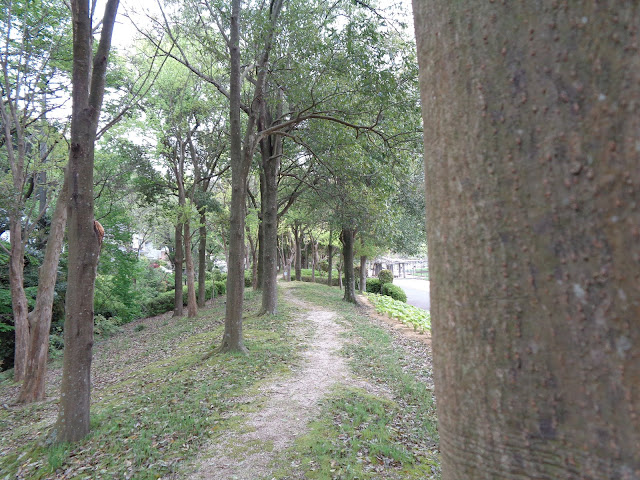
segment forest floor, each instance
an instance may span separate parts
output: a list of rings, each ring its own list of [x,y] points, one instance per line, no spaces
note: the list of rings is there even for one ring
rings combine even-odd
[[[51,363],[48,375],[47,401],[28,406],[13,405],[19,387],[4,375],[0,384],[0,479],[70,479],[93,478],[156,479],[419,479],[440,477],[434,401],[432,397],[431,356],[428,335],[419,335],[388,318],[376,314],[363,297],[360,308],[341,301],[341,291],[321,284],[280,283],[280,312],[275,316],[255,316],[260,296],[246,292],[244,330],[249,355],[208,355],[218,342],[223,331],[224,303],[221,298],[201,312],[197,319],[171,318],[170,313],[134,322],[110,338],[97,341],[94,350],[92,397],[92,432],[86,440],[72,445],[45,446],[41,440],[56,418],[61,366],[59,360]]]

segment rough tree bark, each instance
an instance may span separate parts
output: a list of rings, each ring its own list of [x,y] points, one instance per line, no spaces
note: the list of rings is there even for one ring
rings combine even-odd
[[[414,0],[424,131],[428,231],[435,380],[444,479],[585,479],[640,479],[640,333],[638,326],[640,271],[640,150],[638,139],[640,128],[638,33],[640,11],[636,2],[463,2]]]
[[[49,338],[52,316],[52,312],[59,260],[62,249],[67,218],[68,180],[67,173],[65,172],[63,186],[58,198],[51,223],[50,232],[48,236],[43,262],[39,270],[36,304],[33,310],[29,313],[28,318],[31,335],[27,357],[24,379],[18,398],[17,403],[29,403],[45,399],[46,387],[45,379],[46,375],[49,346]]]
[[[92,62],[92,22],[89,15],[90,9],[88,0],[72,0],[73,38],[73,78],[70,152],[68,170],[69,179],[68,212],[68,284],[65,307],[64,342],[65,342],[59,414],[51,433],[51,439],[56,442],[71,442],[79,440],[89,433],[90,396],[90,373],[93,339],[93,312],[94,290],[98,259],[104,232],[95,222],[93,208],[93,183],[94,145],[104,91],[105,77],[112,36],[119,0],[107,0],[99,44]]]
[[[342,244],[342,248],[344,261],[344,272],[345,279],[343,300],[351,303],[358,304],[358,303],[355,293],[355,278],[353,262],[354,260],[354,239],[355,233],[352,228],[343,227],[341,232],[340,239]]]

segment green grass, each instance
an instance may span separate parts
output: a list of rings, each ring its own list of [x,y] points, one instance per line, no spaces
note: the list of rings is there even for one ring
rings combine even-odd
[[[291,336],[291,312],[285,305],[277,316],[252,317],[250,311],[258,311],[260,296],[249,294],[247,302],[248,315],[244,322],[245,343],[250,355],[216,354],[203,361],[206,353],[219,343],[223,329],[224,306],[221,302],[195,319],[176,319],[161,329],[152,348],[167,348],[166,357],[143,364],[138,369],[111,372],[115,382],[93,393],[90,436],[74,445],[42,446],[37,437],[21,443],[20,437],[33,428],[44,414],[47,404],[36,404],[11,412],[0,408],[0,424],[4,454],[0,460],[0,478],[28,478],[34,480],[53,478],[64,472],[67,479],[133,478],[137,480],[156,479],[176,471],[180,465],[197,455],[199,446],[229,430],[238,427],[238,421],[229,414],[245,410],[248,405],[237,401],[238,397],[250,395],[264,379],[274,374],[287,372],[301,347]],[[104,346],[122,344],[122,334],[115,334]],[[10,442],[16,443],[14,450],[4,450]],[[193,329],[205,330],[192,336]],[[47,427],[41,423],[42,433],[46,433]],[[95,361],[94,368],[100,368],[100,361]],[[147,356],[142,351],[140,358]]]
[[[428,330],[431,331],[430,313],[427,311],[400,301],[395,300],[388,296],[368,293],[365,295],[374,305],[377,312],[386,314],[401,321],[403,323],[411,326],[417,331],[423,333]]]
[[[392,398],[377,397],[356,389],[338,389],[324,404],[320,419],[312,424],[310,433],[299,439],[289,452],[276,463],[288,466],[277,471],[273,478],[345,479],[391,478],[406,479],[440,479],[440,465],[434,400],[428,387],[406,368],[405,357],[412,352],[403,352],[394,346],[392,338],[385,329],[373,325],[360,309],[342,301],[340,291],[323,285],[299,284],[291,288],[305,300],[339,312],[349,340],[344,352],[354,372],[373,385],[384,384],[391,392]],[[294,465],[295,475],[291,474],[290,465]]]

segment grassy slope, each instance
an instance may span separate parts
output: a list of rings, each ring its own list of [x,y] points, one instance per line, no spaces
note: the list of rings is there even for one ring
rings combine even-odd
[[[281,313],[275,317],[255,317],[259,300],[249,293],[245,326],[246,343],[251,352],[249,356],[215,355],[205,361],[201,358],[222,338],[224,307],[221,301],[195,319],[173,319],[164,314],[126,327],[126,331],[98,343],[95,348],[92,414],[92,432],[87,439],[74,445],[42,446],[39,441],[55,417],[58,379],[53,381],[49,401],[29,406],[0,408],[0,478],[106,478],[156,479],[182,469],[184,464],[194,459],[200,446],[233,429],[242,428],[237,415],[258,407],[248,400],[262,382],[276,375],[285,375],[305,346],[301,337],[292,336],[293,309],[281,302]],[[341,302],[339,289],[300,283],[294,287],[296,292],[310,301],[339,312],[349,336],[346,352],[356,374],[392,392],[389,398],[373,396],[347,387],[338,389],[325,401],[323,420],[312,423],[310,433],[284,454],[290,466],[277,472],[279,478],[438,478],[437,443],[433,402],[424,381],[418,381],[407,366],[412,353],[394,348],[393,340],[384,329],[374,325],[354,308]],[[6,379],[0,385],[0,397],[3,402],[14,395],[17,387]],[[59,379],[59,366],[52,365],[52,378]]]

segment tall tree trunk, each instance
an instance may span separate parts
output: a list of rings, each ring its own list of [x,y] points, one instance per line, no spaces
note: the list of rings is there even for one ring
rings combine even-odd
[[[90,396],[90,371],[92,355],[94,313],[93,308],[95,279],[104,230],[94,219],[93,204],[94,199],[93,188],[94,144],[104,91],[104,83],[113,27],[118,6],[118,0],[107,0],[100,39],[92,67],[92,30],[88,1],[72,0],[73,32],[73,96],[69,163],[68,228],[68,277],[65,310],[64,338],[65,342],[59,416],[51,434],[55,442],[71,442],[79,440],[89,433]]]
[[[225,319],[225,329],[220,351],[232,351],[247,352],[243,342],[242,327],[242,312],[244,289],[244,240],[246,184],[248,168],[244,161],[242,147],[242,137],[240,117],[241,73],[240,68],[239,29],[240,0],[232,0],[230,39],[230,150],[232,177],[232,190],[230,212],[229,252],[227,286],[227,297]],[[247,136],[251,135],[250,129],[254,129],[252,125],[247,127]]]
[[[302,248],[302,230],[297,224],[293,227],[295,246],[295,277],[296,281],[301,281],[302,256],[301,252]]]
[[[355,293],[355,279],[353,261],[354,263],[354,239],[355,233],[353,229],[343,227],[341,233],[340,239],[342,244],[342,248],[344,261],[344,265],[345,279],[343,300],[351,303],[358,304],[358,303]]]
[[[192,250],[191,249],[191,237],[190,222],[187,218],[183,226],[184,236],[183,242],[184,246],[187,280],[187,295],[188,299],[187,304],[187,315],[189,318],[193,318],[197,316],[198,309],[197,308],[195,278],[195,273]]]
[[[277,207],[277,191],[280,166],[280,157],[282,150],[282,140],[280,136],[271,136],[262,140],[260,144],[264,182],[262,205],[263,205],[262,214],[263,239],[262,250],[263,280],[262,289],[262,312],[268,314],[275,314],[277,310],[277,226],[278,222]]]
[[[183,308],[184,304],[183,297],[183,260],[184,256],[183,237],[182,233],[183,231],[183,227],[181,223],[176,225],[175,232],[175,244],[174,267],[174,308],[173,317],[179,317],[183,316]]]
[[[24,248],[21,218],[15,214],[10,215],[10,243],[11,249],[9,263],[9,275],[12,305],[12,311],[15,329],[14,381],[22,381],[25,375],[28,349],[30,342],[30,333],[27,315],[28,315],[28,305],[24,288]]]
[[[332,287],[332,280],[333,260],[333,254],[332,235],[332,231],[331,229],[329,233],[328,254],[328,285]]]
[[[198,276],[198,307],[204,308],[206,303],[206,245],[207,239],[206,216],[206,211],[204,207],[199,208],[200,216],[199,239],[198,261],[199,259]]]
[[[39,270],[37,295],[35,308],[30,312],[28,317],[31,335],[27,358],[24,381],[21,387],[17,403],[29,403],[45,399],[46,388],[45,379],[46,375],[49,346],[49,338],[52,316],[52,312],[59,260],[62,249],[67,218],[68,177],[65,171],[63,187],[59,195],[54,212],[48,237],[43,262]]]
[[[640,479],[640,331],[639,326],[640,215],[639,70],[637,37],[640,15],[637,2],[463,2],[414,0],[424,130],[428,231],[435,380],[444,480],[473,479]]]
[[[314,235],[310,235],[311,252],[312,268],[312,281],[314,284],[316,280],[315,278],[315,274],[317,263],[317,248],[318,244],[317,240],[312,236]]]
[[[367,256],[360,256],[360,269],[359,288],[359,292],[362,293],[367,290],[366,289],[366,279],[367,275],[366,266]]]

